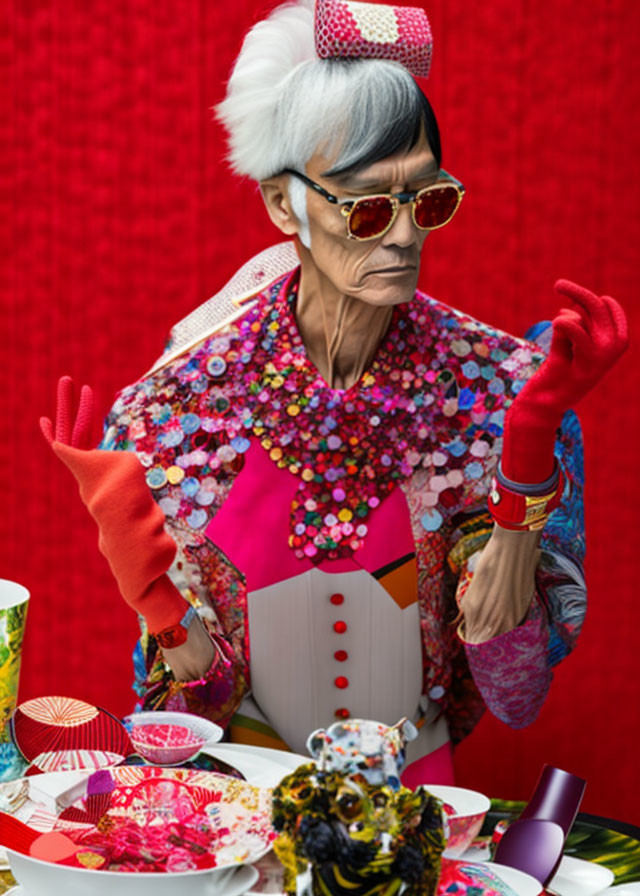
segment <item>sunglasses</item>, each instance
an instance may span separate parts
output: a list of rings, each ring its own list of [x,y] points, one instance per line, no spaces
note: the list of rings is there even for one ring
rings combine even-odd
[[[461,202],[465,192],[463,185],[441,168],[440,174],[445,176],[446,180],[440,180],[418,191],[371,195],[352,200],[339,198],[305,175],[293,169],[286,168],[283,172],[297,177],[329,202],[339,207],[346,220],[348,238],[363,241],[383,236],[392,226],[397,216],[400,205],[411,203],[412,219],[418,229],[428,231],[438,229],[451,221]]]

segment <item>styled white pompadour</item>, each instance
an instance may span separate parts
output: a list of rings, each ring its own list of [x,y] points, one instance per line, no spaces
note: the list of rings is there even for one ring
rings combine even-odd
[[[432,111],[409,72],[397,62],[381,60],[324,60],[317,57],[314,42],[314,0],[299,0],[278,7],[265,19],[257,23],[247,34],[229,80],[226,97],[215,111],[229,134],[229,161],[234,171],[260,181],[280,173],[286,168],[302,170],[315,152],[322,151],[333,158],[332,172],[355,167],[362,160],[375,160],[378,147],[390,145],[392,151],[411,142],[411,136],[425,119],[425,103],[430,116]],[[437,150],[432,146],[439,162],[439,136]]]

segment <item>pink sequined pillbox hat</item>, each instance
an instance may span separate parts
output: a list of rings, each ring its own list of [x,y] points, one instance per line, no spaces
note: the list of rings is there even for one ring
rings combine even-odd
[[[430,70],[433,40],[429,22],[424,10],[416,7],[398,7],[355,0],[316,0],[315,23],[315,37],[316,51],[320,58],[375,58],[398,61],[416,77],[427,77]]]

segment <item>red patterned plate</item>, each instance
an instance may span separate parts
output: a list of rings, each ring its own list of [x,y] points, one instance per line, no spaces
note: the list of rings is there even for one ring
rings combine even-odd
[[[74,698],[55,696],[34,698],[18,706],[11,721],[11,732],[15,744],[25,758],[37,769],[43,771],[83,768],[95,768],[105,764],[112,764],[134,752],[127,730],[119,720],[105,710]]]

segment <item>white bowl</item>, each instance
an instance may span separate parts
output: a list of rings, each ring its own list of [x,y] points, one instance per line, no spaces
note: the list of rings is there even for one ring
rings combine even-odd
[[[258,875],[253,869],[249,873],[248,866],[233,865],[217,869],[164,873],[126,873],[74,868],[42,861],[7,849],[12,874],[25,890],[25,896],[52,896],[55,892],[68,896],[143,896],[225,896],[238,896],[254,884]]]
[[[453,814],[446,814],[449,831],[445,855],[450,858],[458,858],[466,851],[474,839],[478,835],[490,806],[490,801],[488,797],[481,793],[464,788],[442,785],[433,785],[425,784],[427,790],[455,810]]]
[[[144,759],[157,765],[178,766],[196,757],[206,745],[217,743],[223,735],[223,729],[207,719],[188,713],[164,711],[146,711],[129,715],[123,720],[130,733],[131,741],[137,753]],[[198,744],[162,745],[145,743],[144,739],[136,736],[136,729],[141,730],[151,726],[176,726],[187,729],[197,740]]]
[[[130,820],[144,826],[155,825],[158,820],[202,824],[198,814],[209,818],[218,866],[191,870],[164,870],[159,866],[153,871],[106,870],[55,864],[7,850],[12,871],[28,896],[40,896],[86,894],[92,896],[125,896],[141,894],[175,896],[230,896],[242,879],[233,877],[239,868],[256,861],[271,849],[270,792],[215,773],[189,769],[163,769],[144,765],[140,767],[118,767],[109,771],[115,782],[108,811],[114,819]],[[72,835],[79,825],[88,827],[85,833],[93,837],[91,819],[66,818],[63,809],[72,805],[76,810],[83,811],[91,804],[85,801],[89,775],[79,776],[59,773],[51,783],[51,798],[40,804],[37,791],[29,794],[42,831],[55,829]],[[238,893],[244,892],[253,884],[253,874],[250,879]],[[81,854],[83,841],[90,852],[93,847],[85,840],[77,843]]]
[[[614,882],[614,873],[609,869],[596,863],[564,855],[556,872],[547,886],[548,892],[560,896],[594,896],[603,892],[608,892],[607,888]]]

